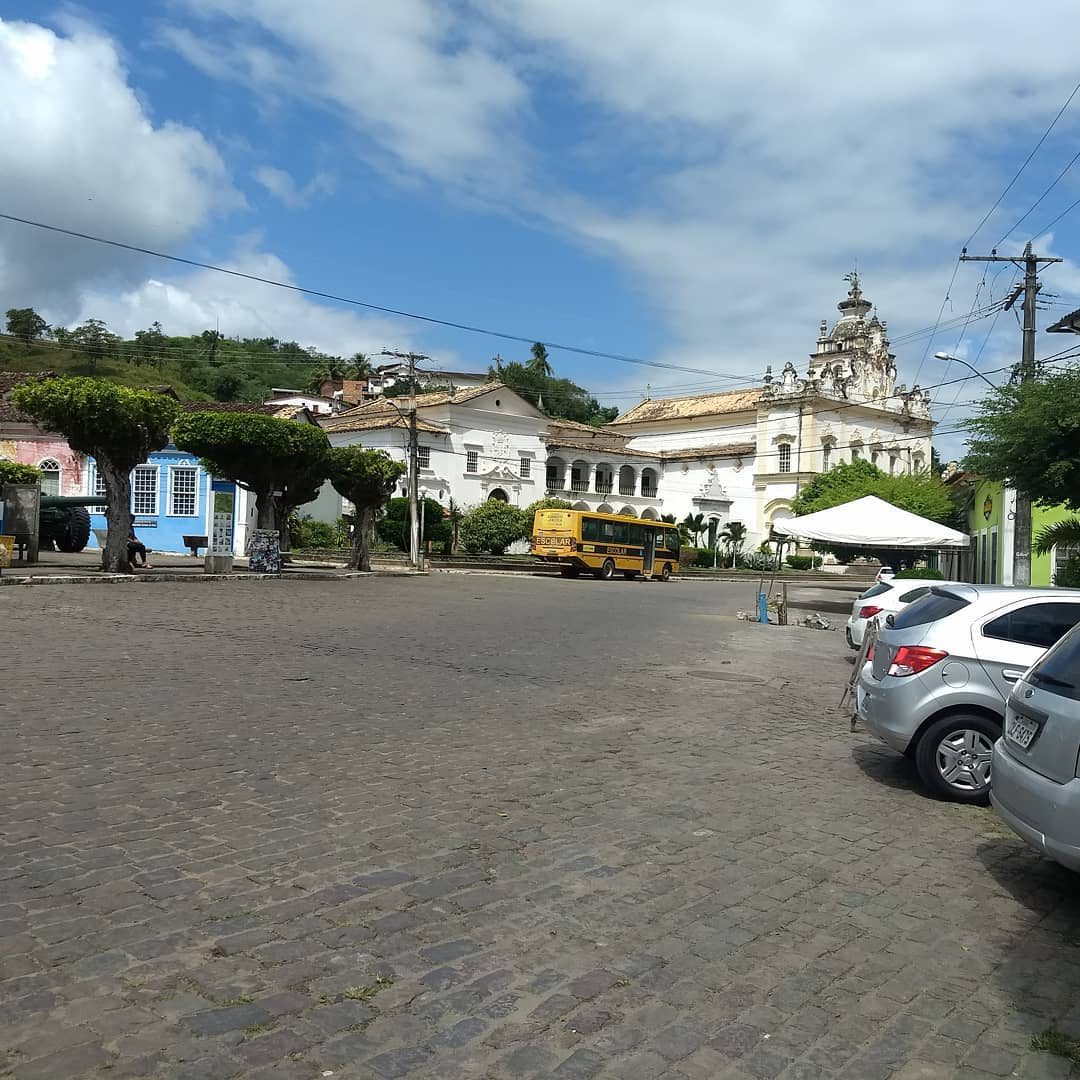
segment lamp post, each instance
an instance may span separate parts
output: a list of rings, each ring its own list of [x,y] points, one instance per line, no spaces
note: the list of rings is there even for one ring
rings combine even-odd
[[[992,388],[997,389],[997,386],[990,379],[971,364],[965,360],[952,354],[944,352],[936,352],[934,355],[936,359],[948,362],[949,361],[958,363],[972,371],[974,375],[980,378]]]

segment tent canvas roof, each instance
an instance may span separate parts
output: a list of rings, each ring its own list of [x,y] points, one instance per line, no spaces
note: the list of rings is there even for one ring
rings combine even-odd
[[[875,496],[866,496],[859,499],[811,514],[773,523],[774,532],[818,542],[856,547],[912,548],[918,549],[967,547],[969,542],[966,535],[893,505]]]

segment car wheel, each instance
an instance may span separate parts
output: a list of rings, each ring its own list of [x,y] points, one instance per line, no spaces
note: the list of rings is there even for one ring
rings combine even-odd
[[[670,563],[665,563],[661,572],[661,579],[665,582],[669,581],[672,575],[672,568]]]
[[[915,759],[917,770],[925,786],[942,798],[964,803],[986,804],[989,798],[991,763],[994,742],[1001,736],[1001,725],[979,714],[955,714],[936,721],[925,731],[916,748]]]
[[[850,649],[858,651],[859,646],[854,643],[850,627],[846,627],[845,630],[847,643]]]
[[[599,570],[595,571],[596,577],[602,580],[609,580],[613,577],[615,570],[615,566],[614,561],[610,559],[605,559]]]

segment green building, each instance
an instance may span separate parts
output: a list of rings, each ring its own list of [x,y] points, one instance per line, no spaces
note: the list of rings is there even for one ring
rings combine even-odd
[[[959,481],[966,486],[968,494],[967,529],[971,542],[969,549],[960,557],[959,579],[978,583],[1012,585],[1013,581],[1015,490],[1006,487],[1000,482],[964,477]],[[1057,549],[1046,555],[1031,554],[1031,585],[1036,586],[1051,586],[1055,574],[1076,551],[1068,549]],[[1032,537],[1036,537],[1044,528],[1074,515],[1062,506],[1046,509],[1035,504],[1032,508]]]

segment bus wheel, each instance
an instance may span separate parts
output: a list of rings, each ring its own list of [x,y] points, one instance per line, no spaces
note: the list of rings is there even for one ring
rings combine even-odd
[[[613,577],[615,570],[615,564],[610,558],[605,560],[599,569],[595,571],[596,577],[602,580],[609,580]]]
[[[661,572],[661,579],[666,582],[669,581],[672,575],[672,568],[670,563],[665,563]]]

